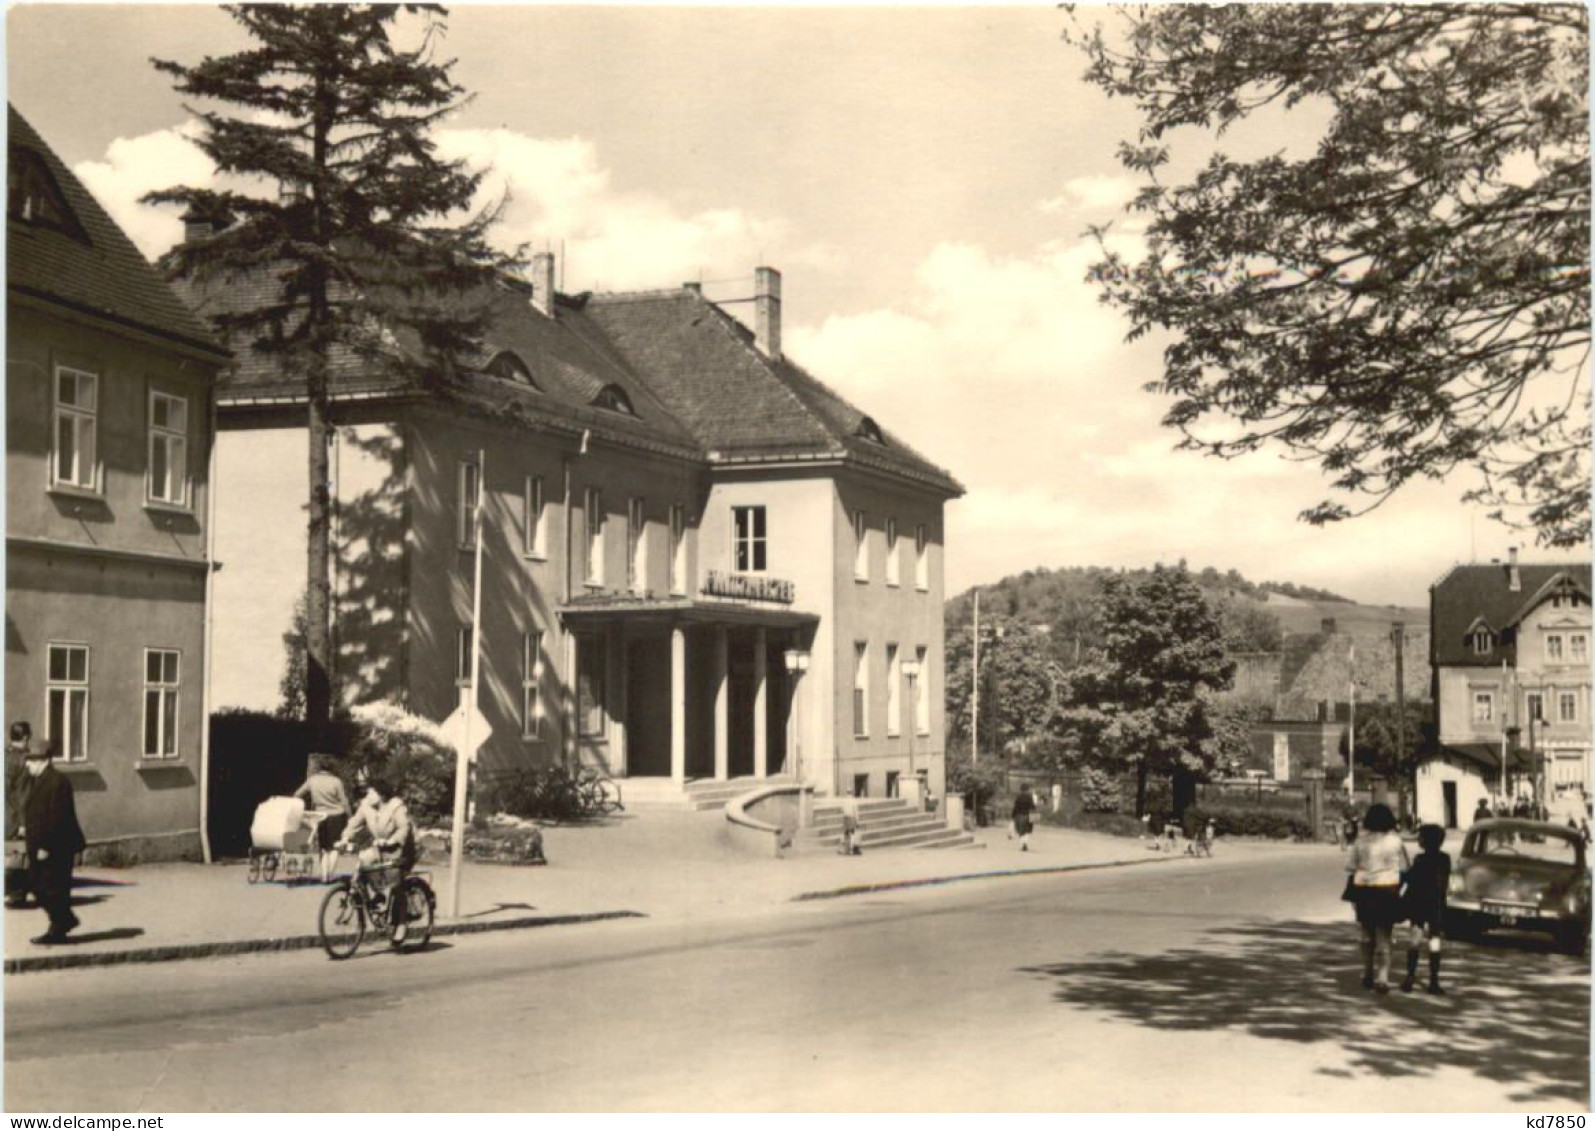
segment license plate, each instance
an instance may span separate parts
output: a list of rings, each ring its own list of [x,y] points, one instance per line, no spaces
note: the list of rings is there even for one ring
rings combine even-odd
[[[1486,902],[1481,906],[1484,912],[1498,917],[1504,926],[1514,926],[1519,919],[1532,912],[1532,909],[1514,905],[1505,905]]]

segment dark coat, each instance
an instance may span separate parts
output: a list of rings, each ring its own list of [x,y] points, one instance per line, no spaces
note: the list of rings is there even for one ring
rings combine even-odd
[[[1407,874],[1405,900],[1407,916],[1414,924],[1440,926],[1444,921],[1451,867],[1450,856],[1443,851],[1427,852],[1419,853]]]
[[[69,780],[52,766],[47,766],[41,774],[28,780],[23,812],[26,848],[31,859],[39,849],[46,849],[52,857],[70,856],[82,851],[86,842],[76,815],[73,790]]]

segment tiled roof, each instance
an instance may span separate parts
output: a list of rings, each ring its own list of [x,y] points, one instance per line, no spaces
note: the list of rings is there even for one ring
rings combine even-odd
[[[1431,644],[1435,665],[1497,667],[1504,661],[1515,662],[1515,645],[1509,640],[1503,644],[1499,634],[1516,623],[1535,605],[1549,597],[1551,583],[1563,574],[1586,594],[1590,594],[1591,568],[1588,564],[1518,564],[1520,587],[1515,591],[1509,587],[1510,564],[1503,563],[1461,565],[1454,568],[1432,587],[1433,638]],[[1496,644],[1487,655],[1475,655],[1466,637],[1476,620],[1483,620],[1497,636]]]
[[[216,339],[189,310],[115,222],[14,107],[8,106],[9,161],[13,166],[31,153],[40,160],[80,231],[73,233],[8,217],[7,228],[7,290],[41,298],[219,355],[223,352]]]
[[[883,429],[883,444],[858,435],[864,414],[789,359],[770,360],[755,348],[751,332],[691,289],[668,291],[595,296],[585,309],[631,366],[687,426],[713,461],[728,463],[744,460],[791,458],[839,458],[916,479],[952,494],[962,494],[962,488],[951,476]]]

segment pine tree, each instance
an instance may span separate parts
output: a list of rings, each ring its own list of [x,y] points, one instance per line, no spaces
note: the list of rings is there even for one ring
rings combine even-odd
[[[225,8],[255,42],[244,50],[191,65],[152,59],[181,93],[219,105],[217,110],[194,110],[204,129],[197,141],[230,188],[176,187],[149,194],[147,202],[179,204],[217,228],[208,238],[185,242],[167,256],[172,276],[204,289],[267,276],[277,283],[272,301],[214,318],[233,343],[272,357],[286,374],[303,381],[307,400],[309,482],[305,684],[306,719],[319,734],[333,703],[329,555],[329,379],[353,366],[417,382],[448,380],[473,349],[485,317],[485,305],[473,299],[513,260],[490,249],[484,237],[496,210],[469,212],[481,175],[439,158],[428,131],[469,100],[435,53],[447,13],[437,5],[248,5]],[[415,22],[419,45],[406,50],[394,39]]]

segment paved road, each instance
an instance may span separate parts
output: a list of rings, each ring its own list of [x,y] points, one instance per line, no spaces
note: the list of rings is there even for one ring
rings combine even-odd
[[[1587,1110],[1589,979],[1585,965],[1537,946],[1458,946],[1447,968],[1452,995],[1376,998],[1360,989],[1353,931],[1338,900],[1340,859],[1329,849],[1293,849],[1271,858],[1182,860],[1158,867],[976,882],[805,905],[762,919],[689,924],[638,921],[454,939],[426,954],[400,957],[375,948],[344,964],[303,954],[9,976],[6,980],[6,1106],[10,1111],[113,1110],[1322,1110]]]

